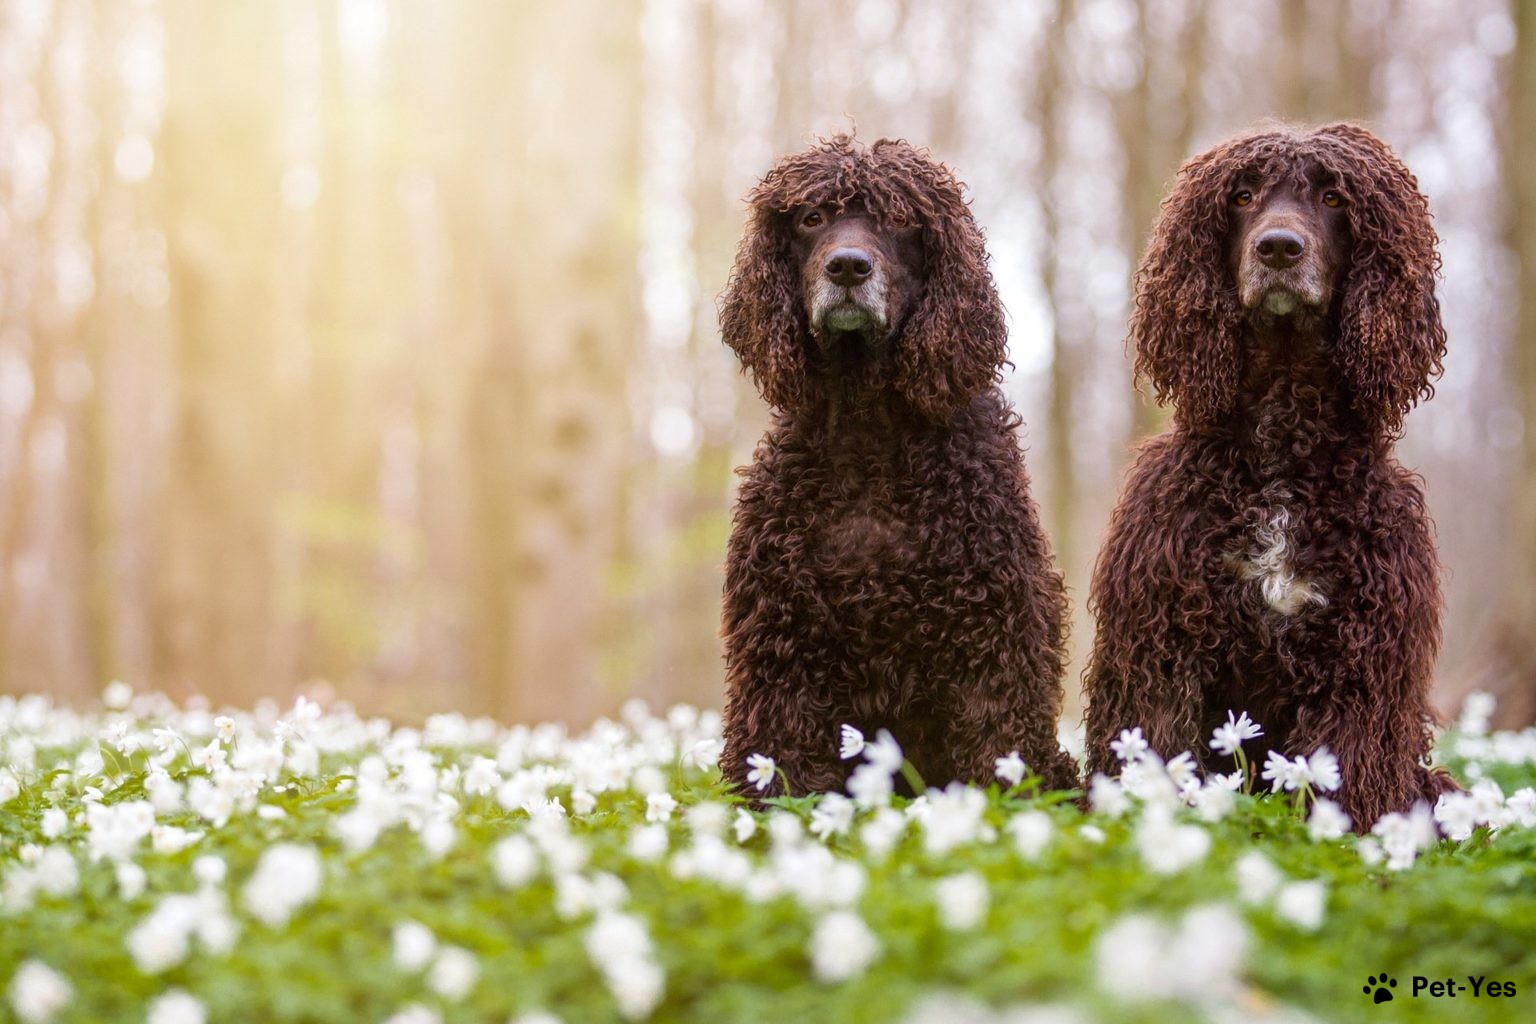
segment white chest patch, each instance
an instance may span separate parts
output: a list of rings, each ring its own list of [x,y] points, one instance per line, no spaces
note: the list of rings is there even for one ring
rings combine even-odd
[[[1264,600],[1270,608],[1284,616],[1294,616],[1308,606],[1327,606],[1327,597],[1316,583],[1297,576],[1291,563],[1290,513],[1285,507],[1274,508],[1254,532],[1254,548],[1246,555],[1227,555],[1226,564],[1240,579],[1257,582]]]

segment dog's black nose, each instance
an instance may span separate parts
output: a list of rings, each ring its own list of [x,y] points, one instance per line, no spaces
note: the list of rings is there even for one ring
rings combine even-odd
[[[1266,266],[1278,270],[1290,268],[1300,260],[1305,251],[1305,242],[1301,236],[1292,231],[1283,229],[1272,229],[1262,233],[1255,242],[1256,253]]]
[[[873,265],[869,256],[865,251],[855,248],[840,248],[832,252],[828,258],[824,268],[827,277],[837,285],[851,287],[861,284],[870,276],[873,270]]]

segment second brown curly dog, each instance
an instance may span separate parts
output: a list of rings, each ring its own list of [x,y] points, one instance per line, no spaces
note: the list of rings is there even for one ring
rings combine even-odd
[[[1417,479],[1391,456],[1404,417],[1440,371],[1446,339],[1433,286],[1439,264],[1428,205],[1411,174],[1384,143],[1359,126],[1334,124],[1314,129],[1269,128],[1242,135],[1188,161],[1180,171],[1138,270],[1132,325],[1138,370],[1175,409],[1172,429],[1143,446],[1118,505],[1096,567],[1090,598],[1098,629],[1085,680],[1090,771],[1115,772],[1111,743],[1120,730],[1138,726],[1161,755],[1198,751],[1229,710],[1247,710],[1266,730],[1249,752],[1261,762],[1269,747],[1295,757],[1328,746],[1341,762],[1340,801],[1358,829],[1456,785],[1428,766],[1432,721],[1428,690],[1440,640],[1441,597],[1432,527]]]

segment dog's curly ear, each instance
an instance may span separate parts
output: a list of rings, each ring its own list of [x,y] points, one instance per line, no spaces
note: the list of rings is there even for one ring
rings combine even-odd
[[[1189,160],[1181,167],[1170,192],[1163,201],[1148,244],[1135,273],[1135,295],[1127,342],[1135,348],[1135,375],[1138,382],[1151,382],[1158,404],[1172,403],[1186,422],[1209,422],[1231,411],[1237,394],[1240,363],[1238,342],[1243,318],[1225,264],[1229,210],[1228,194],[1240,167],[1230,145],[1222,145]]]
[[[915,172],[931,179],[924,190],[930,207],[923,211],[925,252],[924,285],[919,301],[898,339],[896,355],[896,385],[908,402],[930,421],[944,423],[982,391],[998,381],[1007,355],[1007,332],[1003,308],[990,272],[983,234],[966,205],[959,185],[945,167],[925,159]]]
[[[1405,414],[1420,400],[1433,394],[1432,380],[1442,372],[1447,338],[1434,288],[1440,261],[1428,203],[1414,177],[1385,143],[1357,124],[1339,123],[1320,128],[1314,136],[1329,166],[1340,179],[1353,240],[1351,262],[1344,272],[1338,359],[1353,390],[1354,409],[1378,430],[1390,435],[1399,434]]]
[[[766,403],[781,410],[803,407],[811,398],[804,344],[807,329],[789,253],[788,231],[783,221],[786,215],[764,202],[754,201],[747,228],[741,241],[728,282],[719,300],[719,320],[724,343],[737,353]]]

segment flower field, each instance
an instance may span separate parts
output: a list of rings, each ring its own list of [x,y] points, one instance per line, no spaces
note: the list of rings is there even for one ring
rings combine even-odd
[[[1234,771],[1201,778],[1190,756],[1158,757],[1134,731],[1121,736],[1122,776],[1092,780],[1087,814],[1065,794],[1038,795],[1026,764],[1006,756],[991,787],[930,789],[916,800],[894,795],[910,772],[894,736],[835,736],[853,770],[849,795],[775,800],[753,811],[718,780],[719,716],[679,706],[658,717],[638,703],[582,734],[439,715],[417,730],[306,702],[245,712],[185,706],[114,683],[97,709],[77,713],[37,697],[0,699],[0,1019],[32,1022],[497,1022],[695,1021],[1059,1022],[1536,1019],[1536,733],[1488,733],[1486,701],[1474,701],[1438,750],[1471,791],[1379,822],[1361,839],[1328,795],[1339,779],[1326,749],[1249,766],[1243,748],[1263,727],[1237,714],[1209,740]],[[766,757],[755,759],[753,781],[772,793],[780,770]],[[1436,997],[1428,986],[1448,979],[1466,990]]]

